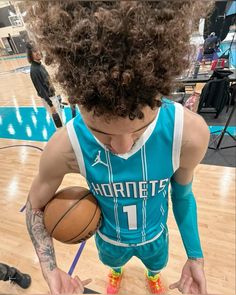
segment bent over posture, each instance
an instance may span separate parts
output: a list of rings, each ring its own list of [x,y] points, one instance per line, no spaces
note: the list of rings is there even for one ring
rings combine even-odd
[[[81,293],[88,281],[82,281],[77,277],[73,278],[58,267],[52,241],[43,224],[43,207],[53,196],[67,173],[80,173],[86,178],[89,188],[97,199],[102,212],[102,223],[95,237],[100,260],[110,268],[107,284],[107,294],[118,294],[124,266],[133,256],[138,257],[146,267],[146,279],[149,292],[155,294],[165,293],[160,274],[168,260],[168,231],[167,227],[168,197],[168,190],[170,186],[174,213],[186,252],[187,258],[179,281],[169,286],[183,293],[206,293],[206,281],[204,273],[203,256],[198,232],[196,203],[192,190],[192,182],[194,170],[205,154],[209,138],[208,128],[202,118],[164,97],[170,93],[174,78],[188,66],[189,36],[205,4],[200,1],[75,1],[38,1],[31,11],[32,29],[40,40],[41,46],[58,66],[57,79],[68,93],[71,103],[77,103],[80,110],[79,114],[51,138],[42,155],[38,174],[32,183],[27,204],[26,216],[28,229],[40,261],[43,274],[52,293]]]

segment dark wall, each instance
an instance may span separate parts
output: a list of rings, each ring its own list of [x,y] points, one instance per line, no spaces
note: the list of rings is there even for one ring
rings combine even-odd
[[[16,12],[13,6],[8,6],[0,8],[0,28],[4,27],[11,26],[11,24],[8,18],[9,15],[10,17],[9,10],[13,12],[13,13],[17,13]]]

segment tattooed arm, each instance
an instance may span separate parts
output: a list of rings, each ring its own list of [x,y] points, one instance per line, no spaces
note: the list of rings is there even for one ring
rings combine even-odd
[[[43,222],[43,212],[40,210],[32,210],[32,206],[30,202],[31,201],[28,201],[26,207],[26,213],[27,227],[32,241],[38,256],[42,265],[42,269],[48,270],[52,271],[56,266],[56,260],[54,248],[52,239],[49,235],[45,229]]]
[[[57,267],[55,253],[52,239],[46,230],[44,225],[43,218],[43,211],[39,209],[32,209],[32,205],[30,200],[28,200],[26,206],[26,222],[28,231],[33,244],[39,259],[44,277],[47,281],[47,274],[52,271]]]
[[[43,210],[45,206],[53,197],[63,179],[65,174],[73,172],[79,172],[74,164],[75,158],[70,144],[67,135],[66,129],[63,129],[54,135],[47,145],[40,159],[39,171],[32,183],[26,207],[26,223],[29,234],[39,259],[43,275],[48,284],[49,287],[52,294],[59,294],[66,293],[70,294],[75,293],[83,293],[83,286],[90,282],[90,280],[82,281],[77,277],[73,278],[63,271],[58,268],[52,239],[47,232],[43,222]]]

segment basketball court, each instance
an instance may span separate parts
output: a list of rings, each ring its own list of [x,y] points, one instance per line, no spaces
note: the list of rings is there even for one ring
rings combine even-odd
[[[0,219],[0,262],[5,263],[31,275],[33,284],[25,290],[8,282],[0,281],[0,293],[7,294],[48,294],[48,288],[42,276],[39,263],[25,225],[25,205],[30,185],[37,171],[41,152],[46,143],[55,131],[54,125],[38,97],[30,79],[26,56],[24,55],[0,57],[0,163],[1,167],[0,188],[0,206],[1,210]],[[235,294],[235,168],[201,164],[196,170],[193,188],[197,199],[199,227],[202,244],[205,256],[205,269],[209,294]],[[99,260],[93,237],[85,243],[74,245],[67,245],[55,241],[55,248],[59,267],[73,275],[77,275],[82,279],[92,278],[93,282],[86,287],[100,293],[105,293],[105,287],[108,270]],[[169,262],[163,273],[164,280],[169,284],[178,280],[186,257],[179,233],[170,207],[169,214],[169,221],[170,249]],[[120,294],[147,294],[145,287],[144,267],[138,259],[134,258],[126,265]],[[85,180],[77,174],[66,175],[60,188],[69,186],[78,185],[87,187]],[[71,118],[71,113],[69,107],[65,107],[63,111],[64,122],[68,122]],[[169,291],[169,294],[180,294],[177,290]]]

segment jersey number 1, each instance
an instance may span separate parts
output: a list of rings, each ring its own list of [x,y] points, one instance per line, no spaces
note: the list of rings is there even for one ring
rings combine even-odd
[[[136,205],[132,205],[128,206],[124,206],[123,208],[123,212],[127,213],[128,220],[128,224],[129,230],[136,230],[137,228],[137,214]]]

